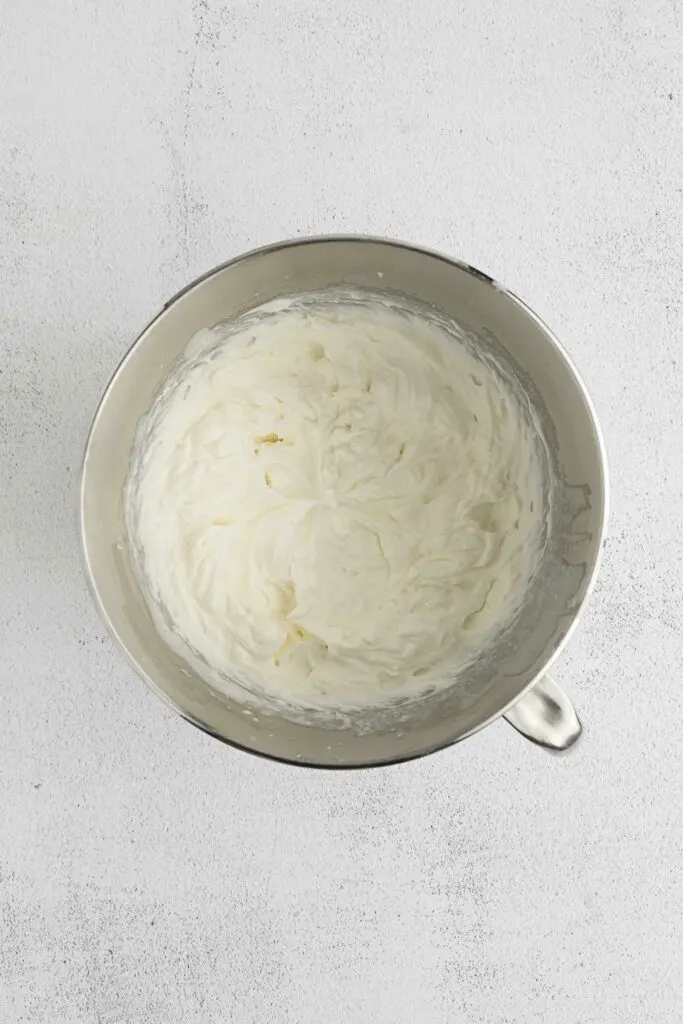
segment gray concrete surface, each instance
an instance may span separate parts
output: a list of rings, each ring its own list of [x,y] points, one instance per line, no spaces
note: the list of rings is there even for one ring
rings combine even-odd
[[[683,731],[683,352],[683,71],[683,16],[678,0],[518,0],[513,6],[484,0],[271,1],[155,0],[106,4],[72,0],[2,0],[0,44],[0,1024],[555,1024],[679,1024],[683,1016],[683,839],[680,756]],[[557,672],[586,719],[586,740],[573,757],[554,760],[499,723],[456,748],[413,765],[361,774],[310,773],[267,764],[224,748],[172,716],[132,675],[102,631],[82,582],[74,524],[75,486],[84,437],[100,391],[137,330],[168,295],[198,273],[246,248],[291,235],[346,229],[407,238],[463,256],[519,292],[558,331],[592,388],[612,460],[612,529],[598,591]]]

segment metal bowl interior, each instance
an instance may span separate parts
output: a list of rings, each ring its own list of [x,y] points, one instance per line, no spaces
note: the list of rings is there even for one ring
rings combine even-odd
[[[95,417],[86,448],[81,480],[80,525],[86,575],[103,620],[137,671],[162,698],[189,721],[225,741],[252,752],[288,762],[325,767],[356,767],[396,762],[425,754],[460,740],[490,722],[514,703],[546,669],[568,638],[597,571],[607,511],[605,457],[601,437],[588,395],[569,359],[549,330],[521,301],[475,269],[435,253],[392,241],[360,237],[331,237],[288,242],[249,253],[207,274],[174,297],[138,338],[112,378]],[[429,304],[459,323],[481,344],[498,346],[509,359],[542,420],[555,465],[557,483],[553,500],[553,524],[539,572],[514,628],[501,635],[453,685],[419,701],[353,716],[287,717],[229,699],[168,646],[156,630],[131,565],[125,533],[122,496],[138,424],[188,340],[202,327],[209,327],[279,296],[340,286],[390,291]]]

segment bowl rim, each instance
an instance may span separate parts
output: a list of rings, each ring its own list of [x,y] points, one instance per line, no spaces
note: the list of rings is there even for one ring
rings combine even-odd
[[[343,233],[294,237],[251,249],[209,269],[173,294],[135,337],[116,367],[102,393],[87,434],[78,480],[78,528],[81,565],[91,597],[108,633],[137,675],[167,706],[187,722],[230,747],[280,764],[321,770],[344,771],[383,767],[413,761],[453,746],[478,732],[502,717],[546,675],[566,646],[578,625],[595,586],[602,560],[609,512],[609,476],[606,446],[594,405],[583,378],[565,348],[551,329],[526,302],[491,276],[463,260],[424,246],[388,237],[363,234]],[[557,351],[573,376],[581,394],[594,431],[599,459],[602,494],[598,534],[588,581],[583,595],[564,634],[544,666],[521,691],[500,710],[457,737],[408,754],[345,764],[328,764],[277,755],[250,747],[218,732],[178,705],[138,663],[121,638],[111,619],[92,569],[88,548],[88,531],[85,524],[85,498],[88,466],[93,438],[104,407],[124,368],[138,346],[161,317],[187,294],[209,279],[236,265],[272,252],[305,245],[337,242],[388,246],[431,257],[465,272],[511,300],[542,332]]]

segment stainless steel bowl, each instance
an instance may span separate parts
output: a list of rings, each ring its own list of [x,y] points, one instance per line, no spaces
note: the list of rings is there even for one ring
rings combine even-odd
[[[526,305],[487,276],[464,263],[407,244],[366,237],[321,237],[282,243],[248,253],[206,274],[171,299],[135,342],[110,381],[94,419],[85,451],[80,494],[80,526],[86,575],[103,620],[140,676],[172,707],[193,724],[237,747],[283,761],[322,767],[359,767],[397,762],[429,753],[462,739],[502,715],[534,741],[563,750],[577,738],[582,728],[563,692],[544,674],[572,632],[597,572],[607,514],[607,477],[604,447],[589,396],[571,362],[551,332]],[[387,291],[427,303],[454,319],[483,344],[498,346],[513,367],[540,419],[552,454],[556,480],[552,500],[552,526],[538,575],[514,627],[501,635],[453,686],[417,702],[332,720],[299,720],[243,707],[207,684],[164,641],[155,628],[131,566],[124,527],[122,497],[138,422],[149,408],[160,385],[193,333],[279,296],[341,285]]]

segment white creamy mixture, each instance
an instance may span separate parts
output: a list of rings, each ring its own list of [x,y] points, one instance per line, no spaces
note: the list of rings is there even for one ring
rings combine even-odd
[[[152,603],[162,607],[175,632],[216,671],[295,705],[345,707],[377,704],[443,682],[513,616],[536,565],[542,531],[542,492],[538,442],[533,424],[499,374],[471,354],[465,344],[424,318],[400,312],[381,302],[320,303],[292,306],[252,321],[236,334],[223,327],[201,332],[187,349],[185,362],[141,428],[137,463],[128,486],[128,521]]]

